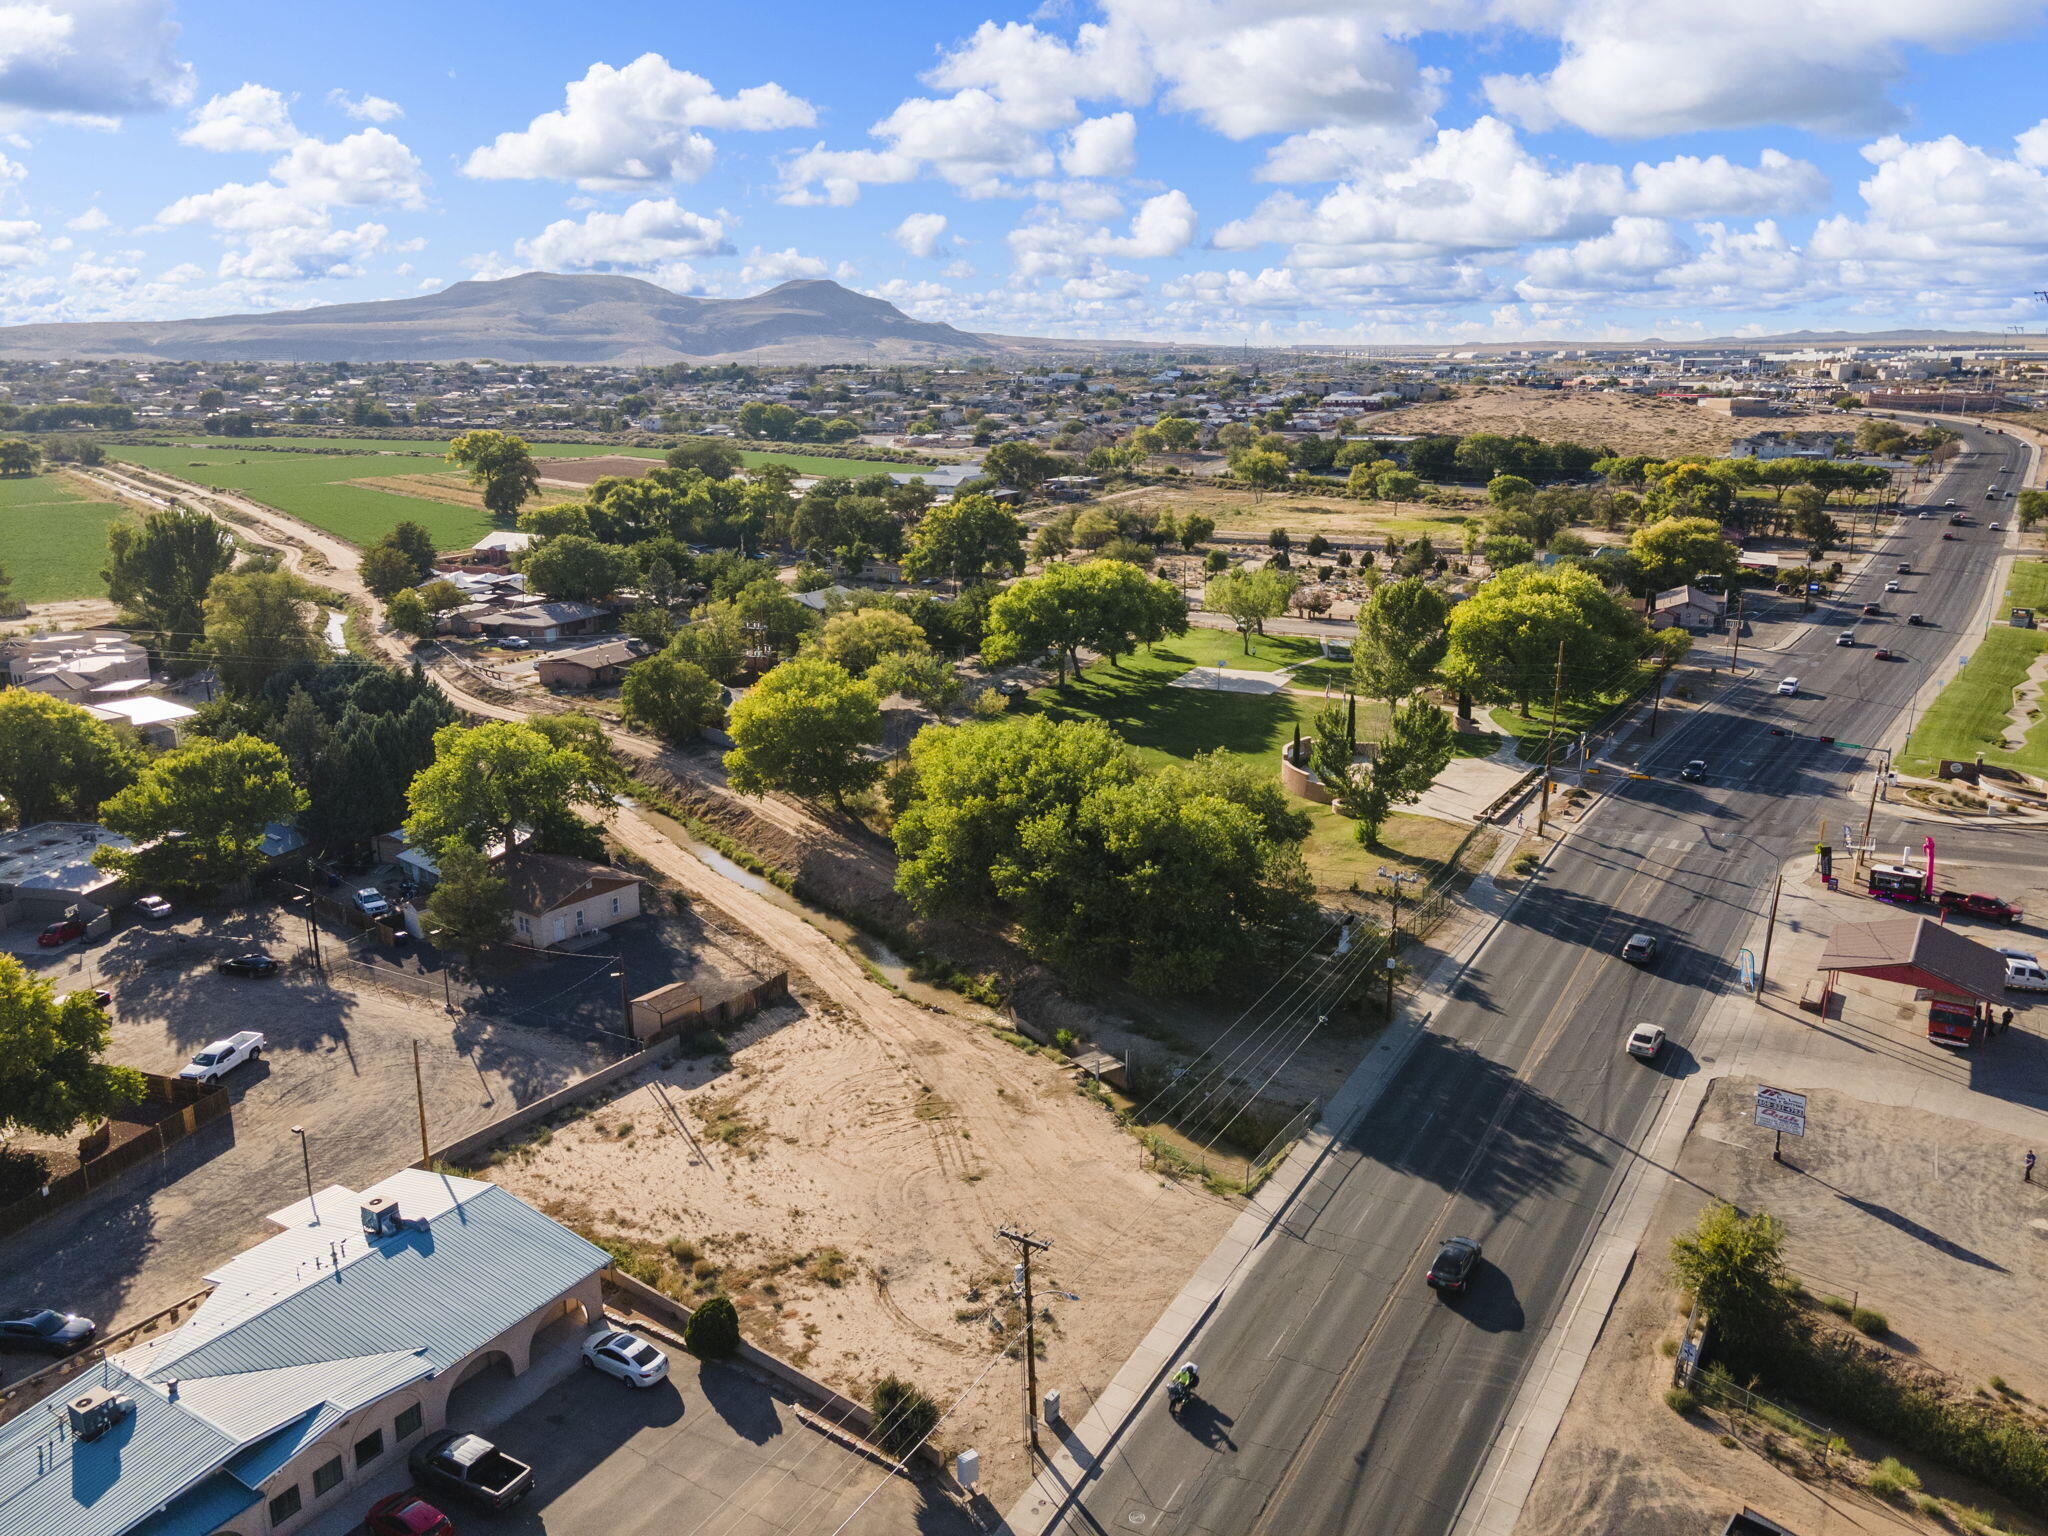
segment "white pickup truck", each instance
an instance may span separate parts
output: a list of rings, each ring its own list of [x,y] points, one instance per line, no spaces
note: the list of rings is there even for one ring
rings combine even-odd
[[[254,1031],[244,1031],[208,1045],[176,1075],[183,1079],[197,1081],[203,1086],[213,1086],[237,1066],[260,1055],[267,1044],[264,1034]]]

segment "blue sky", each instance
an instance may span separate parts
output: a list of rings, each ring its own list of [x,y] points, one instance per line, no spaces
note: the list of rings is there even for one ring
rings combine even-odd
[[[1042,5],[583,5],[420,0],[318,8],[224,0],[0,0],[0,321],[166,317],[395,297],[527,269],[625,272],[692,293],[739,295],[796,276],[827,276],[971,329],[1028,334],[1324,341],[1653,335],[2048,324],[2048,133],[2043,0],[1048,0]]]

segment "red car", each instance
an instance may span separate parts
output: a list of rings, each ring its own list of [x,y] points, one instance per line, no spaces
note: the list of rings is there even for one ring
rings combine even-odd
[[[40,947],[56,947],[68,942],[84,937],[87,925],[80,919],[68,918],[49,925],[39,934],[38,943]]]
[[[369,1511],[364,1525],[371,1536],[454,1536],[454,1526],[447,1516],[409,1490],[381,1501]]]

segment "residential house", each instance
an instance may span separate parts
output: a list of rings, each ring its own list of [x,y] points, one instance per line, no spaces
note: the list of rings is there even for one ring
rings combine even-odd
[[[580,690],[611,685],[619,681],[629,666],[645,654],[646,648],[641,642],[631,639],[618,639],[551,653],[537,660],[535,672],[544,686]]]
[[[29,636],[7,642],[0,650],[7,683],[78,704],[89,703],[95,690],[123,682],[147,683],[152,675],[147,650],[122,634],[92,631]]]
[[[560,855],[520,852],[502,866],[507,879],[514,934],[519,942],[538,948],[572,945],[640,915],[642,882],[631,874],[589,861]]]
[[[12,918],[47,921],[78,905],[101,909],[113,903],[121,884],[121,876],[92,864],[90,855],[102,845],[124,850],[134,847],[128,838],[93,823],[42,822],[0,834],[0,927]]]
[[[1723,595],[1688,585],[1659,593],[1653,603],[1650,621],[1653,628],[1679,627],[1690,630],[1709,630],[1719,626],[1725,615],[1728,601]]]
[[[553,641],[567,636],[589,633],[601,627],[611,618],[610,610],[586,603],[566,601],[521,600],[515,602],[498,600],[462,606],[443,615],[443,622],[451,633],[515,637],[533,641]]]
[[[197,715],[197,710],[190,706],[152,695],[131,691],[131,685],[116,684],[96,690],[84,707],[97,718],[131,727],[149,744],[166,750],[180,745],[184,723]]]
[[[601,1316],[600,1276],[609,1255],[496,1185],[409,1168],[360,1192],[334,1186],[268,1217],[280,1232],[207,1275],[213,1291],[181,1327],[111,1355],[0,1426],[0,1530],[45,1536],[284,1536],[353,1503],[354,1491],[448,1423],[466,1418],[465,1405],[555,1347],[573,1348]]]

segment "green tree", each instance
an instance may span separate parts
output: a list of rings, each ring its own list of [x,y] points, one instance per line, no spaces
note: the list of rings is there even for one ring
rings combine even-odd
[[[133,782],[145,756],[130,736],[95,718],[83,708],[22,688],[0,688],[0,797],[22,827],[48,820],[94,821],[101,802]]]
[[[1520,476],[1505,474],[1495,476],[1487,485],[1487,496],[1496,506],[1509,507],[1526,500],[1534,495],[1536,489],[1532,482]]]
[[[424,912],[424,926],[437,946],[462,950],[473,966],[483,950],[504,940],[511,930],[511,916],[508,880],[485,854],[455,841],[437,853],[439,875]]]
[[[854,675],[865,674],[887,656],[928,653],[930,648],[923,630],[906,615],[886,608],[871,607],[839,612],[828,617],[817,641],[817,654]]]
[[[1167,415],[1162,417],[1151,427],[1161,446],[1161,451],[1178,454],[1187,452],[1193,445],[1198,434],[1197,425],[1191,420],[1175,415]]]
[[[332,729],[325,714],[304,686],[293,686],[275,724],[265,734],[284,754],[293,779],[302,785],[309,784],[331,739]]]
[[[1037,491],[1046,480],[1073,472],[1074,465],[1069,459],[1023,442],[1006,442],[989,449],[984,459],[983,471],[1003,485],[1013,487],[1028,494]]]
[[[1411,695],[1434,682],[1447,650],[1450,605],[1444,594],[1417,576],[1380,585],[1360,615],[1353,657],[1353,687],[1362,695],[1391,702]]]
[[[29,972],[15,956],[0,954],[0,1131],[64,1138],[82,1124],[101,1121],[114,1111],[140,1100],[146,1087],[141,1072],[107,1064],[102,1059],[110,1043],[111,1019],[87,990],[60,996],[51,982]]]
[[[2037,490],[2021,490],[2016,497],[2016,516],[2021,528],[2029,531],[2048,514],[2048,493]]]
[[[1394,710],[1387,730],[1368,764],[1349,775],[1342,786],[1330,784],[1339,807],[1357,821],[1356,836],[1361,843],[1375,845],[1382,826],[1395,808],[1420,798],[1443,770],[1453,753],[1455,736],[1452,722],[1428,698],[1414,697]]]
[[[549,598],[594,603],[610,595],[633,578],[636,566],[628,550],[569,533],[535,545],[523,558],[520,566],[532,589]]]
[[[1712,1320],[1721,1349],[1738,1360],[1753,1361],[1783,1340],[1795,1317],[1782,1255],[1785,1229],[1781,1221],[1762,1210],[1746,1217],[1726,1202],[1715,1202],[1702,1211],[1692,1229],[1671,1239],[1672,1266],[1679,1286],[1692,1293]]]
[[[740,450],[728,443],[717,439],[695,439],[679,445],[668,452],[665,463],[674,470],[694,469],[713,481],[729,480],[744,468],[744,459]]]
[[[1422,493],[1422,482],[1418,476],[1410,471],[1398,469],[1388,469],[1380,472],[1377,481],[1377,494],[1381,500],[1403,502],[1418,500]]]
[[[512,849],[519,830],[528,829],[545,843],[544,829],[556,828],[578,808],[606,805],[618,777],[608,757],[602,761],[582,742],[567,742],[549,734],[577,724],[561,715],[532,721],[448,725],[433,735],[433,760],[413,778],[407,790],[407,837],[437,853],[456,843],[487,853]]]
[[[255,694],[269,677],[293,663],[318,660],[329,653],[309,619],[314,594],[300,578],[284,570],[251,568],[221,575],[211,584],[203,607],[205,648],[214,659],[223,685],[230,694],[245,697]]]
[[[365,587],[375,596],[387,602],[397,594],[415,585],[421,579],[412,561],[401,551],[383,541],[367,548],[360,558],[358,573]]]
[[[1282,483],[1286,479],[1288,464],[1285,455],[1277,450],[1248,449],[1232,456],[1230,466],[1232,473],[1252,487],[1256,496]]]
[[[1018,582],[999,595],[991,605],[982,654],[991,666],[1003,666],[1049,652],[1056,655],[1062,682],[1071,664],[1078,672],[1079,652],[1085,646],[1107,655],[1113,663],[1141,642],[1186,629],[1185,609],[1170,584],[1154,580],[1126,562],[1096,559],[1083,565],[1055,564],[1038,577]],[[1169,615],[1168,598],[1179,612]]]
[[[1740,552],[1723,535],[1718,520],[1704,517],[1682,518],[1667,517],[1638,528],[1630,536],[1628,550],[1635,561],[1645,596],[1708,576],[1724,584],[1732,584],[1740,572]]]
[[[38,470],[42,453],[35,443],[25,439],[0,439],[0,477],[15,477],[32,475]]]
[[[723,759],[733,789],[754,797],[778,790],[809,800],[828,798],[843,809],[846,794],[870,784],[880,775],[880,765],[868,751],[882,739],[879,701],[874,687],[829,661],[801,657],[775,667],[732,708],[728,729],[735,746]]]
[[[965,583],[978,582],[992,575],[1023,570],[1023,526],[1017,517],[986,494],[968,494],[926,511],[912,530],[903,561],[904,574],[913,579],[943,578]]]
[[[683,1335],[685,1345],[693,1354],[705,1359],[723,1359],[735,1354],[742,1340],[736,1308],[730,1299],[720,1294],[704,1298],[692,1311]]]
[[[396,592],[386,604],[386,618],[395,629],[421,640],[429,638],[438,630],[438,619],[417,589],[407,588]]]
[[[401,520],[379,543],[398,551],[410,561],[417,572],[417,579],[423,581],[432,573],[437,552],[432,535],[424,525],[412,520]]]
[[[135,782],[100,806],[100,822],[138,845],[127,850],[101,845],[92,861],[140,885],[194,894],[216,891],[259,873],[267,864],[261,845],[267,824],[288,820],[307,808],[308,798],[293,784],[284,754],[272,743],[246,734],[223,741],[199,740],[164,754],[149,765]]]
[[[902,652],[883,657],[863,675],[882,699],[897,694],[916,699],[935,710],[947,708],[961,692],[961,680],[951,664],[933,652],[926,650],[918,652]]]
[[[203,604],[213,581],[231,568],[236,554],[233,540],[219,523],[206,514],[179,507],[148,514],[139,521],[117,520],[108,526],[108,563],[103,575],[112,601],[120,608],[122,620],[161,656],[173,676],[197,670],[204,626]]]
[[[1214,534],[1216,525],[1214,518],[1198,513],[1189,513],[1182,519],[1179,529],[1179,543],[1184,551],[1191,552],[1204,543]]]
[[[730,600],[707,602],[671,639],[667,648],[680,658],[692,661],[718,682],[727,683],[736,678],[752,648],[738,605]]]
[[[705,727],[716,723],[721,715],[721,685],[701,667],[671,646],[634,664],[624,675],[619,699],[625,719],[675,744],[697,739]]]
[[[466,470],[472,483],[479,488],[486,511],[495,517],[509,520],[515,516],[523,502],[538,491],[540,477],[527,443],[519,437],[496,430],[473,430],[457,436],[450,444],[447,459]]]
[[[1232,617],[1243,639],[1244,654],[1250,654],[1250,637],[1255,632],[1262,634],[1264,622],[1285,612],[1299,579],[1288,572],[1269,567],[1251,571],[1223,571],[1211,577],[1204,587],[1204,606]]]
[[[1547,570],[1520,564],[1488,580],[1451,612],[1443,675],[1456,686],[1488,701],[1512,702],[1526,719],[1531,699],[1551,696],[1560,645],[1566,658],[1563,680],[1564,697],[1575,702],[1600,697],[1629,683],[1648,643],[1641,620],[1584,568],[1566,564]]]

